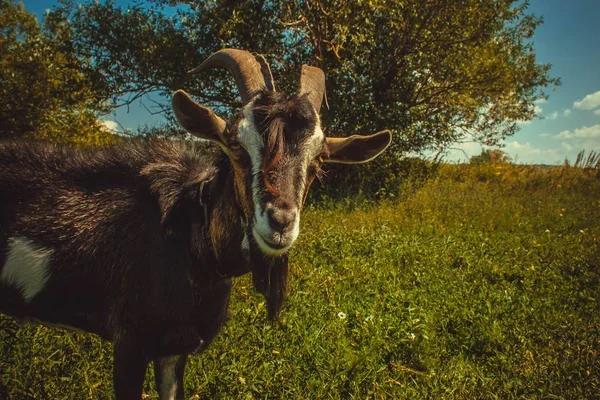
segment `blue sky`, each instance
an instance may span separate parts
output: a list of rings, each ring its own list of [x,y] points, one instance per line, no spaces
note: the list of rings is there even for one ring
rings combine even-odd
[[[544,23],[536,30],[534,41],[538,62],[552,64],[551,76],[561,77],[562,85],[549,93],[549,100],[537,104],[538,116],[544,118],[534,120],[526,124],[520,124],[520,131],[506,141],[504,150],[519,161],[525,163],[542,163],[551,164],[562,163],[567,156],[569,160],[574,161],[578,152],[584,149],[600,151],[600,25],[597,20],[600,15],[600,0],[531,0],[530,11],[544,19]],[[465,159],[464,150],[469,156],[481,152],[481,146],[470,143],[457,146],[463,151],[453,151],[450,156],[454,159]]]
[[[597,20],[600,15],[600,0],[531,0],[530,11],[544,18],[544,23],[535,31],[534,44],[539,62],[552,64],[551,75],[561,78],[563,84],[550,93],[548,101],[536,103],[536,108],[539,118],[527,123],[520,124],[520,131],[506,140],[504,151],[519,162],[530,163],[561,164],[566,157],[571,161],[575,160],[577,153],[583,149],[600,151],[600,44],[600,25]],[[146,123],[151,125],[160,121],[159,117],[149,115],[145,108],[133,106],[128,114],[124,108],[106,119],[118,121],[125,128],[134,128],[138,125]],[[448,158],[452,160],[464,160],[472,155],[480,153],[482,147],[474,142],[455,146],[456,150],[449,152]],[[23,2],[28,10],[42,16],[45,10],[58,3],[54,0],[24,0]],[[127,4],[128,0],[118,0],[119,4]]]

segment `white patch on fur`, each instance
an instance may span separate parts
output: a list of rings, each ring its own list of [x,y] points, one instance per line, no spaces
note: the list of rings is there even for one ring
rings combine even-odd
[[[178,381],[176,371],[176,367],[180,356],[163,357],[160,363],[161,371],[155,371],[155,373],[160,373],[162,378],[161,385],[161,391],[159,394],[159,400],[175,400],[177,392],[178,385]]]
[[[24,299],[28,302],[32,300],[37,294],[43,290],[49,278],[49,270],[50,262],[53,251],[42,247],[35,244],[30,240],[24,237],[12,237],[8,241],[6,262],[0,275],[0,281],[19,290]]]

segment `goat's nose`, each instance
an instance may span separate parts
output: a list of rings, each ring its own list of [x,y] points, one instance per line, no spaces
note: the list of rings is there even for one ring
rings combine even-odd
[[[275,231],[283,233],[290,228],[296,217],[296,213],[292,210],[284,209],[273,208],[268,210],[268,221],[271,228]]]

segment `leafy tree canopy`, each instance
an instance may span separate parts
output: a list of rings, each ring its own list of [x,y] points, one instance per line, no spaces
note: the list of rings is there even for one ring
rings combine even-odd
[[[550,65],[537,63],[531,40],[535,30],[542,20],[528,13],[528,2],[515,0],[470,0],[458,1],[436,0],[297,0],[293,1],[235,0],[150,0],[119,8],[114,1],[90,1],[82,5],[66,0],[51,16],[56,20],[69,21],[74,33],[70,42],[80,58],[89,60],[103,77],[104,88],[114,99],[127,102],[156,90],[167,98],[175,89],[184,88],[205,103],[227,112],[237,105],[231,79],[221,72],[211,71],[192,77],[185,73],[211,53],[223,47],[241,48],[265,54],[271,63],[279,88],[295,92],[301,64],[306,63],[322,67],[327,77],[329,110],[323,112],[324,124],[332,134],[345,135],[388,128],[394,132],[397,152],[439,149],[466,138],[492,146],[516,132],[516,121],[534,118],[532,101],[544,96],[543,88],[560,83],[549,75]]]
[[[31,136],[81,144],[103,144],[112,140],[113,135],[102,128],[97,119],[97,112],[103,109],[101,99],[108,94],[99,91],[90,75],[91,70],[77,58],[71,42],[72,32],[68,25],[48,18],[44,26],[40,26],[36,18],[25,10],[22,4],[18,4],[12,0],[0,0],[0,137]]]
[[[469,162],[472,164],[508,164],[512,162],[511,158],[508,154],[501,150],[497,149],[485,149],[478,155],[472,156]]]

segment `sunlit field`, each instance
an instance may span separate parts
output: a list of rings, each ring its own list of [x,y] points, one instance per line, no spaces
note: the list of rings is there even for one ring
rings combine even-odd
[[[598,170],[567,167],[546,168],[525,166],[484,164],[479,166],[442,165],[425,178],[403,180],[399,192],[379,200],[354,199],[343,202],[327,200],[312,203],[304,213],[301,235],[291,255],[290,293],[278,325],[267,322],[263,299],[253,291],[249,277],[236,279],[227,326],[203,355],[190,357],[186,374],[186,398],[285,399],[371,398],[408,399],[589,399],[600,398],[600,177]],[[91,335],[44,327],[20,327],[4,316],[0,321],[0,398],[99,399],[112,397],[110,345]],[[150,368],[145,386],[146,398],[157,398]]]

